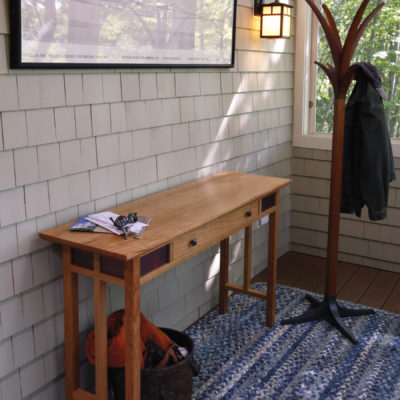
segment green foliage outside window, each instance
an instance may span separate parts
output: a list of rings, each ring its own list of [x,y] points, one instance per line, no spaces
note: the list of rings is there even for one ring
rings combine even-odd
[[[383,87],[389,99],[384,101],[384,105],[389,131],[391,137],[400,139],[400,19],[400,0],[387,0],[386,4],[371,22],[362,37],[353,58],[352,63],[369,61],[378,68],[382,75]],[[316,120],[315,124],[317,132],[332,132],[333,120],[333,91],[330,83],[324,72],[318,67],[316,90]],[[324,2],[333,14],[343,43],[352,20],[362,0],[325,0]],[[328,46],[322,29],[320,28],[317,60],[325,64],[332,61]],[[364,14],[365,18],[381,1],[377,0],[371,0],[369,6]],[[352,89],[352,85],[348,92],[348,96]]]

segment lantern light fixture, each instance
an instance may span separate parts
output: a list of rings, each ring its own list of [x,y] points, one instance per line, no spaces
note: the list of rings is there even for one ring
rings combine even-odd
[[[254,0],[254,15],[258,15],[261,16],[260,38],[290,38],[291,32],[291,18],[293,6],[287,4],[281,3],[277,0],[275,2],[264,4],[264,0]]]

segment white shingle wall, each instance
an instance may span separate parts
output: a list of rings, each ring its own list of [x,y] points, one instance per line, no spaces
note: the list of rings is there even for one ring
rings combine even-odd
[[[291,222],[292,220],[291,237],[291,249],[298,251],[319,256],[325,256],[326,252],[328,224],[330,163],[331,151],[301,148],[294,148]],[[400,272],[400,231],[398,227],[400,223],[400,159],[396,158],[394,162],[398,179],[390,184],[387,213],[387,219],[377,222],[369,221],[366,205],[362,210],[362,218],[351,215],[341,214],[339,245],[339,260],[391,271]]]
[[[62,257],[59,248],[39,238],[38,232],[98,211],[224,170],[232,170],[278,176],[291,176],[291,128],[293,73],[293,40],[268,41],[259,39],[250,0],[239,0],[235,67],[231,69],[185,69],[49,71],[34,70],[18,71],[9,69],[8,52],[9,32],[8,1],[0,1],[0,400],[64,400]],[[183,330],[218,303],[219,246],[214,246],[144,286],[141,292],[142,312],[157,324]],[[89,279],[79,279],[79,318],[82,344],[93,323],[93,287]],[[253,274],[257,273],[266,267],[266,251],[267,228],[253,226]],[[279,251],[283,254],[289,247],[290,188],[281,191]],[[244,233],[240,232],[231,237],[231,281],[239,281],[242,276]],[[122,289],[109,285],[108,312],[123,307]],[[88,367],[81,348],[81,378],[88,385]],[[315,194],[323,193],[324,174],[315,178],[322,185]],[[314,171],[313,163],[303,167]],[[365,231],[373,241],[374,232]],[[354,246],[362,250],[360,243],[354,242]],[[385,258],[391,254],[388,247]]]

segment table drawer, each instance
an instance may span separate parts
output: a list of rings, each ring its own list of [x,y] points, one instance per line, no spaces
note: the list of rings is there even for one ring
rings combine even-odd
[[[258,219],[258,201],[255,201],[224,216],[220,217],[215,220],[181,236],[174,241],[173,248],[173,258],[176,259],[189,256],[207,248],[232,234],[240,229],[245,227]]]

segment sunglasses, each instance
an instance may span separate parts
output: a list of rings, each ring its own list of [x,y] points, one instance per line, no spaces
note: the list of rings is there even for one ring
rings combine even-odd
[[[138,219],[137,214],[136,212],[132,212],[127,215],[129,216],[123,216],[121,215],[119,216],[114,220],[111,216],[110,219],[113,223],[119,230],[123,230],[124,226],[128,225],[126,224],[131,224],[137,221]]]

